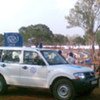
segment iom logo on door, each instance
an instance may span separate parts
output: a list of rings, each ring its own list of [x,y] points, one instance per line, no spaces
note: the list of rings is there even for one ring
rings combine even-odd
[[[21,35],[22,34],[16,33],[4,33],[4,45],[7,46],[22,46],[23,44],[23,39]]]

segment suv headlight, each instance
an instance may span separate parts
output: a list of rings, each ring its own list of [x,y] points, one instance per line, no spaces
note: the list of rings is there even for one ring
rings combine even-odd
[[[75,73],[73,74],[76,79],[84,79],[85,77],[84,73],[82,72],[77,72],[79,73]]]

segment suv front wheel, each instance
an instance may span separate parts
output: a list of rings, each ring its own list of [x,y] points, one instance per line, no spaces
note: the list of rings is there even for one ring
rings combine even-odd
[[[7,88],[6,82],[4,78],[1,76],[0,77],[0,94],[4,94],[6,92]]]
[[[74,94],[74,89],[73,85],[71,81],[67,79],[59,79],[59,80],[55,82],[52,86],[52,92],[54,96],[57,100],[72,100],[74,98],[75,92]]]

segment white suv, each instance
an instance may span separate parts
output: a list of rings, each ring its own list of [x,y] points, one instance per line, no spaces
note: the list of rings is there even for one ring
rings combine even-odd
[[[44,49],[36,48],[16,47],[0,47],[0,94],[4,93],[7,89],[8,86],[12,85],[26,87],[31,87],[46,88],[51,90],[54,96],[57,100],[66,100],[73,99],[76,93],[90,93],[97,85],[97,80],[95,77],[94,71],[91,69],[87,67],[83,67],[75,65],[68,64],[66,60],[57,53],[57,51],[53,50]]]

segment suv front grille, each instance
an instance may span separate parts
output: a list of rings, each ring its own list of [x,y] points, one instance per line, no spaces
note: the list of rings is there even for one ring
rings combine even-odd
[[[95,73],[93,72],[85,72],[84,74],[86,78],[87,79],[94,78],[95,77]]]

